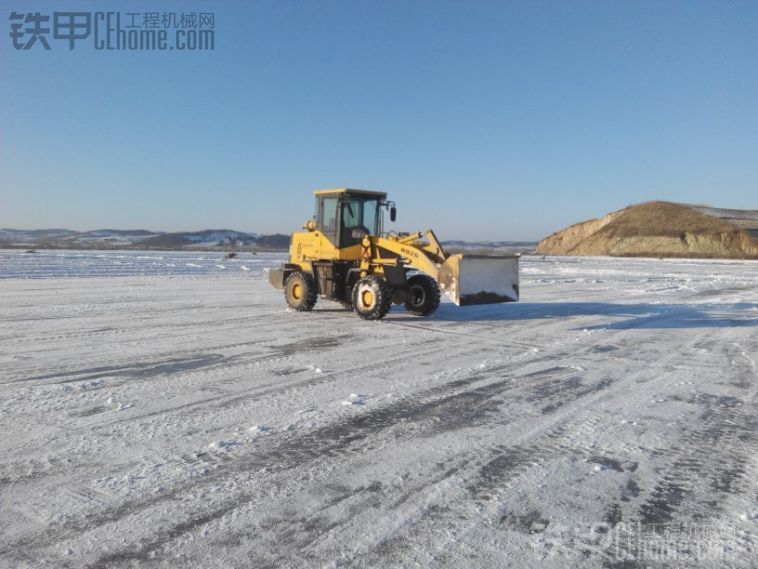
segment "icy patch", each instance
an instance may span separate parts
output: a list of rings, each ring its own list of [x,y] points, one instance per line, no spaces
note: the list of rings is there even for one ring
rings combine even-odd
[[[365,405],[365,396],[359,395],[361,394],[351,393],[348,400],[343,401],[342,404],[344,406],[361,406]]]
[[[89,390],[102,388],[106,384],[101,380],[91,380],[93,381],[88,381],[77,384],[77,387],[81,390]]]
[[[112,396],[107,398],[106,404],[113,407],[115,411],[118,411],[128,409],[135,406],[133,403],[129,403],[119,402]]]
[[[257,438],[272,432],[271,428],[264,425],[253,425],[246,430],[252,438]]]
[[[242,443],[238,441],[233,439],[227,440],[221,440],[213,442],[208,445],[209,450],[227,452],[235,447],[242,446]]]

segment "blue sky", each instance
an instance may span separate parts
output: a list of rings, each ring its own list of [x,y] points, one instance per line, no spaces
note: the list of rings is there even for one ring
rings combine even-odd
[[[433,228],[444,239],[538,239],[560,227],[650,198],[703,203],[727,207],[758,209],[758,3],[753,1],[513,2],[377,1],[53,2],[6,2],[0,53],[0,227],[135,228],[182,230],[223,227],[260,232],[291,232],[311,215],[313,188],[349,186],[388,191],[398,204],[398,230]],[[52,13],[54,9],[133,12],[215,12],[216,45],[214,51],[97,51],[88,39],[69,52],[66,42],[51,39],[51,49],[14,50],[9,36],[11,11]]]

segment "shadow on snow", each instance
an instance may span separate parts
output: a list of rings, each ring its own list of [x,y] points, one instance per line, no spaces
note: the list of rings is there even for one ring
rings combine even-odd
[[[646,329],[689,328],[750,327],[758,326],[758,304],[748,303],[698,305],[664,304],[620,304],[597,302],[569,302],[539,303],[520,302],[506,304],[459,307],[446,303],[441,305],[431,320],[438,321],[522,321],[567,318],[586,316],[608,317],[610,320],[606,323],[577,327],[581,329],[615,329],[638,328]]]

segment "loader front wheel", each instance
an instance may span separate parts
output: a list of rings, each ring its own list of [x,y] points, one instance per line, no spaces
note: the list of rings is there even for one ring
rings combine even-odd
[[[288,305],[293,309],[299,311],[311,311],[316,304],[317,298],[316,282],[311,274],[300,271],[291,274],[287,279],[285,285],[285,297]]]
[[[392,301],[392,290],[384,279],[373,275],[364,278],[358,281],[353,288],[352,293],[352,303],[353,309],[362,319],[369,320],[377,320],[382,318],[389,312]]]
[[[412,314],[420,316],[428,316],[435,312],[440,303],[440,293],[439,288],[435,280],[426,275],[414,275],[408,281],[409,285],[405,305],[407,311]]]

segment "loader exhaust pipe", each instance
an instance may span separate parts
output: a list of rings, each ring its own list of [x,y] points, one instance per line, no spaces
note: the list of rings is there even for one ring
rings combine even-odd
[[[448,257],[439,269],[438,280],[441,290],[447,294],[456,305],[461,306],[499,303],[517,301],[519,297],[519,255],[511,255],[495,256],[456,254]]]

